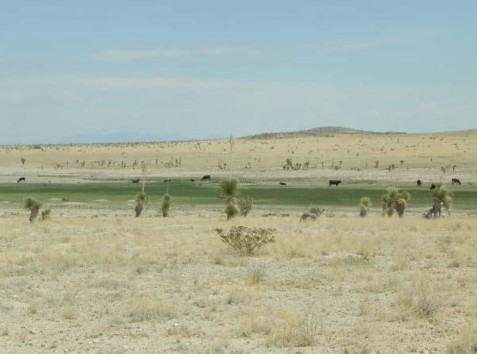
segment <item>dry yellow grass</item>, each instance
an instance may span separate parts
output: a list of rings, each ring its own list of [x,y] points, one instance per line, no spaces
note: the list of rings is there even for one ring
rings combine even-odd
[[[390,352],[434,352],[471,353],[476,344],[475,325],[477,319],[476,218],[463,215],[436,221],[412,219],[321,217],[315,222],[299,222],[298,217],[247,217],[225,223],[222,215],[210,213],[206,218],[199,215],[185,217],[133,219],[110,215],[97,218],[67,217],[31,225],[22,217],[0,218],[0,300],[1,312],[0,343],[4,352],[45,352],[52,351],[87,352],[209,352],[213,353],[284,352]],[[238,257],[216,234],[214,227],[228,227],[233,224],[277,228],[276,243],[264,246],[253,257]]]
[[[432,134],[386,135],[338,134],[328,137],[295,137],[267,139],[239,139],[234,142],[233,174],[241,178],[292,177],[321,178],[335,175],[334,166],[340,166],[340,178],[404,181],[414,181],[419,178],[426,182],[430,180],[437,181],[441,178],[447,181],[456,175],[466,182],[477,183],[475,171],[477,151],[477,131]],[[113,145],[42,146],[40,150],[29,147],[0,147],[0,160],[2,164],[1,182],[11,182],[13,178],[25,175],[30,182],[61,182],[73,183],[104,179],[139,177],[141,173],[140,162],[145,161],[148,165],[148,177],[183,176],[200,176],[204,174],[227,175],[228,167],[223,164],[229,162],[229,140],[212,141]],[[289,171],[282,170],[287,157],[294,162],[303,164],[308,160],[309,170]],[[397,167],[392,173],[386,170],[392,163]],[[20,162],[23,157],[26,161],[24,165]],[[134,160],[138,164],[133,168]]]
[[[78,203],[66,204],[68,213],[55,215],[49,221],[29,225],[24,211],[4,203],[0,217],[0,346],[3,352],[96,352],[103,353],[160,352],[247,353],[251,352],[368,353],[436,352],[471,353],[476,349],[477,297],[477,222],[475,211],[433,221],[412,217],[401,220],[380,217],[374,214],[364,219],[357,217],[357,211],[332,217],[329,213],[313,221],[300,222],[297,210],[284,217],[247,217],[225,222],[223,214],[213,210],[175,210],[171,218],[158,218],[149,213],[139,220],[116,211],[82,209]],[[455,133],[411,135],[337,135],[333,137],[297,137],[263,140],[238,140],[235,144],[233,175],[259,183],[266,178],[327,178],[335,175],[338,164],[341,178],[401,182],[449,180],[456,175],[466,183],[477,183],[477,131]],[[100,180],[116,180],[141,176],[141,160],[148,162],[148,177],[196,177],[204,174],[227,175],[228,141],[217,141],[123,145],[20,147],[0,147],[1,182],[11,182],[23,174],[29,182],[89,183]],[[276,242],[265,246],[250,257],[241,257],[220,240],[214,228],[227,228],[232,225],[257,226],[277,229]],[[287,171],[282,168],[287,157],[300,164],[309,161],[309,170]],[[391,163],[399,167],[393,172],[385,170]]]

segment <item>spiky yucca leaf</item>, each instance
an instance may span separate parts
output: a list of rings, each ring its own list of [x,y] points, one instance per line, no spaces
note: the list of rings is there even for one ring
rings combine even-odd
[[[226,199],[230,199],[235,198],[238,194],[238,181],[235,179],[232,179],[228,180],[221,180],[219,183],[219,187],[221,192],[221,196]]]

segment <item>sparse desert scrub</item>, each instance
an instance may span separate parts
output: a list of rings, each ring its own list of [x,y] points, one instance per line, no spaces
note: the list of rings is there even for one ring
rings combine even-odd
[[[161,207],[162,215],[163,217],[167,217],[169,215],[169,211],[171,202],[171,197],[167,192],[162,198],[162,203]]]
[[[32,197],[27,197],[24,202],[24,208],[30,210],[30,215],[29,219],[30,223],[33,223],[36,219],[39,213],[40,208],[42,207],[42,203],[34,198]]]
[[[252,255],[255,250],[269,243],[275,242],[274,234],[276,230],[272,228],[251,228],[244,226],[232,226],[226,233],[223,229],[217,228],[216,231],[223,242],[229,245],[240,255]]]
[[[147,206],[148,200],[149,198],[147,194],[143,192],[141,192],[137,194],[135,198],[136,203],[135,210],[135,216],[138,217],[140,216],[145,206],[146,204]]]
[[[465,333],[471,333],[476,316],[474,295],[477,291],[474,273],[476,218],[460,215],[431,222],[418,217],[402,220],[371,215],[360,219],[352,208],[348,216],[322,217],[319,223],[299,223],[299,209],[289,217],[270,217],[250,216],[239,221],[248,227],[275,228],[277,242],[266,245],[252,257],[237,257],[233,249],[225,245],[211,227],[211,223],[227,230],[230,225],[218,210],[192,213],[186,217],[173,215],[168,223],[158,222],[157,218],[125,218],[111,210],[108,215],[55,217],[54,222],[37,224],[33,229],[19,216],[0,216],[0,298],[1,320],[8,335],[1,336],[2,347],[11,352],[54,350],[81,352],[86,347],[105,353],[116,347],[123,351],[178,350],[189,352],[211,351],[266,352],[342,352],[356,348],[385,353],[391,348],[398,352],[433,350],[439,352],[470,348]],[[447,266],[455,258],[460,261],[459,268]],[[429,295],[437,300],[437,306],[430,306]],[[424,291],[420,290],[420,280],[424,281]],[[222,261],[214,262],[218,254]]]
[[[360,217],[366,217],[369,210],[372,206],[373,205],[371,199],[368,197],[362,197],[360,200]]]
[[[402,218],[404,214],[408,202],[411,198],[411,196],[408,192],[402,191],[395,187],[388,187],[384,194],[383,194],[381,198],[382,202],[383,215],[393,216],[394,212],[397,212],[400,218]]]

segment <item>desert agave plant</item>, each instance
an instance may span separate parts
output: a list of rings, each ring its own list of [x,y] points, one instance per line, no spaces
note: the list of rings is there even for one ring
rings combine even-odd
[[[25,203],[24,205],[25,209],[29,209],[30,211],[30,215],[29,219],[30,223],[33,223],[36,219],[39,213],[40,208],[42,207],[42,203],[32,197],[29,197],[25,199]]]
[[[238,181],[235,179],[230,179],[226,180],[221,180],[219,183],[219,187],[221,192],[221,196],[225,201],[226,205],[225,212],[227,216],[227,220],[228,220],[237,215],[239,211],[236,205],[238,192]]]
[[[369,210],[372,206],[372,202],[370,198],[368,197],[362,197],[360,200],[360,217],[366,217]]]
[[[167,192],[162,198],[162,206],[161,204],[162,213],[163,217],[167,217],[169,213],[171,198],[171,197]]]
[[[141,192],[137,194],[135,198],[136,203],[135,210],[135,216],[138,217],[140,216],[142,212],[144,207],[147,203],[148,201],[148,197],[146,193],[142,192]]]
[[[400,191],[395,187],[388,187],[385,193],[381,196],[382,202],[383,215],[393,216],[395,210],[402,219],[407,205],[407,203],[411,198],[409,193],[404,191]]]

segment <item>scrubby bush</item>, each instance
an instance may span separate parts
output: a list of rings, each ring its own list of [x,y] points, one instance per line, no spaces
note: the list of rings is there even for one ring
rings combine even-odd
[[[49,219],[50,218],[51,210],[52,209],[46,209],[41,212],[41,221],[44,221]]]
[[[251,211],[253,206],[253,199],[248,197],[246,198],[237,199],[237,204],[240,211],[240,214],[243,216],[247,216],[250,211]]]
[[[30,210],[30,215],[29,219],[30,223],[33,223],[36,219],[39,213],[39,211],[42,205],[42,203],[32,197],[29,197],[25,199],[24,208]]]
[[[224,242],[228,244],[240,255],[252,255],[256,249],[265,245],[266,244],[275,242],[274,233],[275,235],[276,230],[272,228],[250,228],[243,226],[233,226],[227,232],[217,227],[216,231]]]

